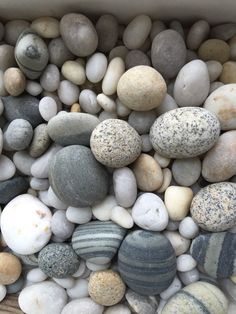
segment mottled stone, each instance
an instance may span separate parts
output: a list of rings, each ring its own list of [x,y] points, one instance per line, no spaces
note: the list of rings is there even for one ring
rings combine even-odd
[[[31,157],[36,158],[41,156],[48,148],[51,142],[47,129],[47,124],[40,124],[34,129],[34,133],[32,141],[29,148],[29,153]]]
[[[130,289],[128,289],[125,295],[125,297],[129,305],[129,306],[134,313],[141,314],[155,314],[158,307],[158,302],[155,296],[147,296],[141,295],[135,292]]]
[[[11,122],[8,127],[4,134],[4,140],[6,141],[7,147],[13,150],[22,150],[27,149],[30,143],[33,136],[33,129],[31,125],[27,120],[21,119],[16,119],[12,121]]]
[[[229,60],[230,53],[230,49],[228,44],[224,41],[217,39],[208,39],[202,43],[198,50],[198,57],[204,61],[215,60],[221,62],[219,63],[223,63]]]
[[[29,186],[28,180],[26,178],[22,177],[14,177],[14,178],[4,181],[0,182],[0,204],[6,204],[18,195],[23,193],[26,192]]]

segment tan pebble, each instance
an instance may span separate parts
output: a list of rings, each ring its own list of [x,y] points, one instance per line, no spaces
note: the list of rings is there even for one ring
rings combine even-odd
[[[76,61],[69,61],[71,60],[67,61],[63,64],[61,71],[64,77],[68,80],[77,85],[81,85],[85,83],[86,79],[85,69],[83,65],[80,63]]]
[[[236,83],[236,62],[232,61],[229,61],[223,64],[223,69],[221,74],[219,80],[225,84]]]
[[[106,306],[111,306],[117,304],[123,297],[124,296],[126,287],[119,274],[111,270],[101,270],[103,271],[99,271],[95,272],[90,276],[88,288],[89,294],[92,299],[99,304]]]
[[[156,162],[154,158],[147,154],[141,154],[138,158],[134,163],[132,169],[135,175],[137,183],[137,185],[140,190],[149,192],[154,191],[158,189],[162,186],[163,179],[163,175],[162,170],[158,163]]]
[[[230,39],[229,43],[230,49],[230,60],[235,61],[236,61],[236,35],[235,35]]]
[[[5,88],[10,95],[15,96],[22,94],[25,89],[26,85],[26,80],[24,75],[20,69],[19,68],[11,67],[13,68],[8,68],[4,73],[4,82]]]
[[[166,190],[169,186],[171,182],[172,178],[172,173],[170,169],[169,168],[165,168],[162,170],[163,176],[163,181],[162,185],[157,191],[157,193],[162,193],[166,191]]]
[[[70,111],[73,112],[81,112],[81,108],[79,103],[75,103],[71,106]]]
[[[0,254],[0,284],[7,285],[14,283],[19,277],[21,273],[22,269],[21,263],[20,262],[18,258],[12,254],[3,252],[1,253]]]
[[[56,38],[60,36],[59,23],[59,22],[56,18],[50,17],[41,17],[34,20],[31,25],[31,28],[35,30],[41,37],[46,38]]]
[[[169,214],[170,219],[174,220],[175,221],[179,221],[186,217],[189,211],[191,202],[193,197],[193,192],[190,188],[186,187],[174,186],[169,186],[165,192],[164,201],[166,207]]]
[[[230,49],[229,45],[225,42],[219,39],[210,39],[206,41],[205,41],[200,47],[198,51],[199,58],[205,61],[214,60],[221,62],[219,63],[224,63],[229,60],[230,53]]]
[[[185,253],[189,248],[191,241],[180,235],[179,232],[173,231],[164,231],[164,235],[167,237],[174,249],[176,256],[178,256]]]

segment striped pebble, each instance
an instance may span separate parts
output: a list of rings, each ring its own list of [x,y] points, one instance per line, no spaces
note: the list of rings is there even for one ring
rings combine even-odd
[[[176,259],[174,250],[167,238],[159,233],[141,230],[137,230],[130,233],[123,241],[118,254],[118,269],[122,278],[129,288],[130,288],[134,291],[143,295],[155,295],[160,293],[166,289],[170,285],[174,278],[176,273]]]
[[[105,264],[109,263],[116,253],[126,233],[125,229],[110,221],[104,222],[98,221],[94,221],[78,226],[75,230],[72,237],[72,246],[75,251],[79,256],[87,261],[97,264]]]
[[[197,282],[187,286],[178,292],[170,299],[162,310],[162,314],[223,314],[227,314],[228,302],[225,296],[221,290],[215,286],[211,284],[204,282]]]
[[[218,233],[204,234],[199,236],[193,240],[191,245],[190,252],[194,259],[197,261],[198,265],[202,266],[207,274],[214,278],[227,278],[233,275],[236,275],[236,234],[231,233],[227,232]]]

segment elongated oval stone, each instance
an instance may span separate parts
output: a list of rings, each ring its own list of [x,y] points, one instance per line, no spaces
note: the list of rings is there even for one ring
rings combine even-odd
[[[79,226],[76,228],[72,236],[72,246],[76,253],[82,258],[89,262],[102,265],[110,262],[116,253],[126,233],[125,229],[110,221],[104,222],[98,221],[94,221]]]
[[[198,265],[202,266],[207,274],[214,278],[227,278],[236,275],[236,234],[228,232],[221,232],[219,233],[212,233],[199,235],[198,237],[193,240],[190,248],[190,252],[194,259],[197,261]]]
[[[118,253],[118,269],[122,278],[129,288],[130,288],[134,291],[143,295],[155,295],[160,293],[166,289],[170,285],[174,278],[176,273],[176,259],[174,250],[168,239],[166,237],[159,233],[141,230],[137,230],[130,233],[126,237],[122,243]]]

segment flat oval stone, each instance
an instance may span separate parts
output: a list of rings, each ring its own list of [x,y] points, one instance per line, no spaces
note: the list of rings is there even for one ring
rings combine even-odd
[[[186,186],[190,186],[197,182],[198,178],[200,177],[201,171],[201,163],[200,158],[196,157],[195,158],[175,159],[172,165],[172,173],[175,180],[179,185]]]
[[[0,182],[0,204],[6,204],[11,201],[14,197],[18,196],[18,195],[26,192],[29,186],[28,180],[24,177],[14,177],[14,178]]]
[[[171,283],[175,277],[176,269],[176,259],[174,250],[168,239],[159,233],[141,230],[137,230],[128,234],[122,243],[118,253],[118,269],[122,278],[128,287],[134,291],[143,295],[155,295],[165,290]]]
[[[236,214],[235,210],[236,202],[236,184],[228,182],[221,182],[219,183],[211,184],[201,189],[194,197],[191,204],[190,210],[192,217],[199,226],[203,229],[208,231],[215,232],[224,231],[233,227],[236,223]]]
[[[75,145],[84,145],[89,146],[91,133],[94,129],[100,122],[98,118],[93,115],[84,113],[78,113],[72,112],[61,115],[58,115],[52,118],[48,123],[47,130],[49,135],[53,141],[62,146]]]
[[[101,81],[103,78],[106,72],[107,68],[107,59],[105,55],[103,53],[97,52],[98,53],[94,53],[88,60],[86,64],[86,76],[89,81],[93,83],[97,83]]]
[[[57,153],[51,162],[50,167],[49,179],[53,190],[60,200],[71,206],[78,207],[82,206],[85,207],[93,204],[96,202],[100,201],[106,196],[108,189],[108,175],[105,169],[95,159],[90,149],[84,146],[74,145],[62,149]],[[71,182],[68,186],[67,182]]]
[[[115,45],[118,39],[119,26],[117,20],[114,16],[109,14],[105,14],[105,15],[100,16],[96,24],[96,29],[98,36],[98,50],[105,53],[110,51]]]
[[[116,253],[126,233],[126,229],[123,228],[114,223],[109,221],[105,222],[98,221],[94,221],[79,226],[76,228],[72,236],[72,246],[75,251],[77,255],[89,262],[101,265],[109,263],[112,259]]]
[[[223,63],[229,60],[230,52],[230,48],[228,44],[226,42],[219,39],[208,39],[202,43],[198,50],[198,57],[204,61],[215,60],[221,62],[219,63]]]
[[[220,132],[220,125],[218,119],[210,112],[202,108],[188,107],[180,108],[169,111],[157,118],[150,131],[150,139],[155,150],[163,156],[171,158],[185,158],[198,156],[209,150],[217,142]]]
[[[202,234],[195,238],[192,242],[190,249],[190,253],[197,262],[199,266],[203,267],[204,271],[209,275],[214,278],[222,279],[230,277],[236,274],[236,268],[235,264],[236,260],[235,250],[236,242],[236,234],[228,232],[221,232],[217,233]]]
[[[203,41],[207,39],[210,29],[210,27],[207,21],[203,20],[200,20],[193,24],[189,30],[187,37],[187,44],[188,48],[193,50],[197,50]]]
[[[81,57],[89,56],[96,50],[98,43],[98,38],[96,30],[91,22],[86,16],[82,14],[71,13],[63,16],[60,22],[60,30],[63,41],[64,40],[65,44],[70,51],[75,55]]]

